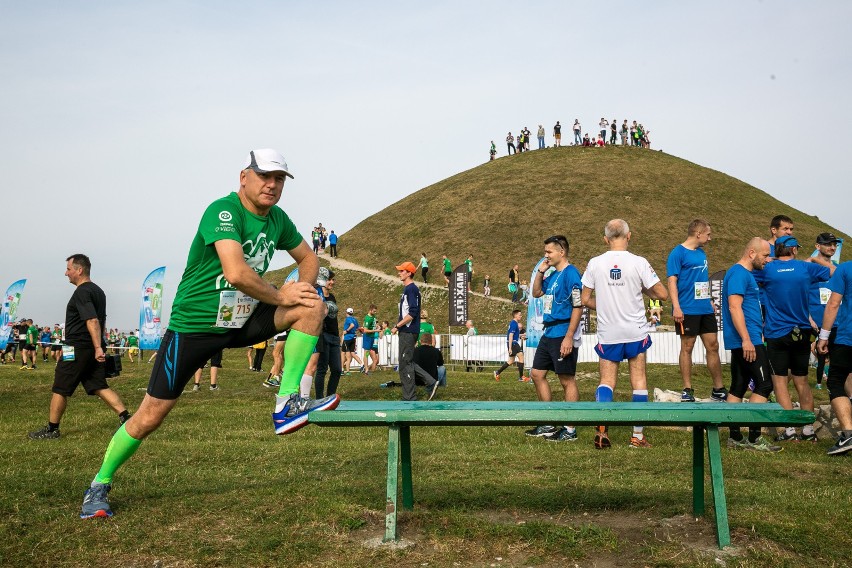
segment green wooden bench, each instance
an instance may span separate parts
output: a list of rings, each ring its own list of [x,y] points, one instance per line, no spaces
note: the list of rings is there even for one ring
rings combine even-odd
[[[397,519],[400,471],[402,482],[402,506],[409,511],[413,508],[413,495],[410,427],[415,425],[430,426],[524,426],[544,424],[570,424],[580,426],[610,425],[689,426],[693,428],[693,514],[700,517],[705,513],[704,490],[704,438],[706,434],[718,543],[721,549],[731,543],[724,486],[719,428],[734,425],[781,426],[811,424],[815,418],[812,412],[800,410],[783,410],[779,404],[674,403],[521,402],[511,401],[442,401],[420,402],[382,401],[344,401],[336,410],[310,413],[309,422],[320,426],[337,427],[386,426],[389,430],[388,443],[386,521],[385,542],[397,540]]]

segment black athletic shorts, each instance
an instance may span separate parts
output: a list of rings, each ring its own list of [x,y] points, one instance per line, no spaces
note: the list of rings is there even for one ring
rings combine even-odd
[[[683,323],[675,323],[676,335],[693,337],[707,333],[717,333],[718,329],[716,318],[714,314],[705,314],[701,315],[684,315]]]
[[[510,353],[509,357],[513,357],[520,353],[522,353],[522,350],[519,343],[513,341],[511,346]]]
[[[162,340],[150,377],[147,393],[155,398],[171,400],[177,399],[182,393],[185,386],[194,373],[216,354],[225,348],[247,347],[266,340],[276,334],[274,319],[276,306],[260,303],[242,328],[228,330],[224,333],[186,333],[167,330]]]
[[[342,342],[342,352],[346,353],[347,351],[352,353],[356,352],[356,338],[350,339],[344,339]]]
[[[755,360],[751,362],[745,361],[742,348],[731,349],[731,360],[730,364],[731,380],[730,394],[739,398],[743,398],[751,380],[754,380],[754,392],[760,394],[761,392],[770,393],[772,389],[771,370],[766,348],[763,344],[754,345],[756,354]]]
[[[62,349],[62,345],[54,344],[51,345],[51,350],[52,352],[61,351]]]
[[[222,368],[222,362],[223,350],[219,350],[218,352],[211,356],[210,361],[210,367]]]
[[[72,396],[78,385],[82,384],[87,394],[92,395],[97,391],[108,388],[105,376],[105,362],[98,362],[95,358],[95,350],[91,347],[74,347],[75,361],[60,360],[56,366],[52,392],[65,396]]]
[[[37,346],[33,344],[26,343],[23,347],[23,350],[28,351],[35,351],[37,350]]]
[[[780,338],[766,338],[766,342],[770,365],[773,375],[782,376],[787,376],[788,372],[795,376],[807,376],[809,372],[810,344],[810,328],[804,328],[795,340],[792,332]]]
[[[444,272],[445,277],[449,279],[451,277],[452,273],[453,272]]]
[[[563,338],[541,337],[535,353],[532,368],[538,370],[553,371],[559,375],[575,375],[579,350],[575,347],[568,356],[562,358],[560,354],[560,349]]]

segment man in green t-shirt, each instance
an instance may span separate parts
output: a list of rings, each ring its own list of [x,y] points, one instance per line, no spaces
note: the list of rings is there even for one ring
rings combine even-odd
[[[135,334],[132,330],[127,338],[128,356],[130,363],[134,362],[133,356],[138,354],[138,338]]]
[[[444,254],[442,259],[443,263],[443,271],[445,279],[447,285],[449,285],[449,280],[452,273],[452,268],[450,259]]]
[[[286,177],[292,178],[283,156],[271,148],[251,151],[239,175],[239,190],[213,202],[205,211],[189,251],[186,266],[174,300],[168,329],[162,339],[145,396],[136,414],[115,433],[108,447],[101,467],[84,496],[81,518],[112,516],[107,497],[115,471],[137,450],[143,439],[156,430],[176,403],[185,386],[196,370],[221,349],[244,347],[263,341],[289,328],[281,382],[272,418],[276,434],[286,434],[306,425],[309,411],[334,409],[340,401],[337,394],[316,401],[299,394],[300,381],[315,347],[326,308],[314,287],[319,269],[319,260],[284,211],[276,205],[281,198]],[[286,250],[298,264],[299,280],[276,288],[263,278],[275,250]]]
[[[29,359],[32,365],[31,369],[36,369],[36,362],[37,348],[39,336],[39,329],[34,325],[33,320],[29,319],[26,322],[27,325],[25,337],[25,342],[22,351],[23,366],[21,368],[22,370],[30,368],[27,363]]]
[[[377,306],[372,303],[366,316],[365,314],[363,325],[360,329],[362,336],[362,348],[364,352],[364,372],[369,375],[371,372],[375,371],[379,363],[378,348],[378,342],[379,334],[376,328],[376,320]]]

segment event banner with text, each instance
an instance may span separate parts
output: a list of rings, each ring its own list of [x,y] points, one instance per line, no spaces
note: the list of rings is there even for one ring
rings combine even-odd
[[[163,301],[163,286],[165,271],[165,267],[160,267],[151,272],[144,281],[142,287],[142,296],[140,313],[139,342],[141,349],[155,350],[159,348],[161,339],[161,317]]]
[[[14,331],[14,325],[16,321],[17,310],[24,287],[26,283],[26,278],[15,282],[7,289],[2,306],[2,314],[0,314],[0,323],[2,323],[2,327],[0,327],[0,350],[5,349],[10,338]],[[18,338],[11,338],[14,340]]]

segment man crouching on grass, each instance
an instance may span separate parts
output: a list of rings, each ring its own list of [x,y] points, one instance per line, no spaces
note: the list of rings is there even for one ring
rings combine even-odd
[[[135,453],[144,438],[156,430],[176,403],[190,377],[215,353],[224,348],[243,347],[257,343],[288,329],[281,383],[272,417],[275,434],[288,434],[306,425],[309,411],[335,409],[340,402],[337,394],[316,401],[299,395],[300,381],[316,344],[325,308],[314,287],[319,268],[318,259],[284,211],[276,206],[281,197],[286,177],[293,178],[282,155],[270,148],[251,151],[240,173],[239,190],[213,202],[205,211],[189,251],[187,264],[175,297],[168,329],[162,341],[145,396],[136,414],[117,431],[109,444],[101,467],[84,496],[81,518],[112,516],[107,497],[116,470]],[[285,283],[279,290],[261,278],[268,268],[274,250],[286,250],[298,264],[299,282]]]

